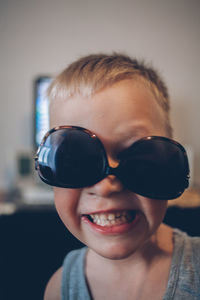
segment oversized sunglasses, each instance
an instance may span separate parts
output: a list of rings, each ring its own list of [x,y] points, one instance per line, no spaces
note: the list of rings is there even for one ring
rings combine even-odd
[[[142,138],[133,143],[130,147],[120,152],[118,156],[119,164],[116,168],[109,166],[106,152],[102,143],[98,137],[92,132],[81,127],[73,126],[59,126],[48,131],[42,141],[35,158],[35,167],[41,179],[46,183],[53,186],[67,188],[81,188],[91,186],[97,183],[109,175],[115,175],[127,189],[140,195],[151,198],[164,200],[178,198],[188,186],[189,182],[189,169],[187,155],[185,149],[177,142],[169,138],[157,136],[150,136]]]

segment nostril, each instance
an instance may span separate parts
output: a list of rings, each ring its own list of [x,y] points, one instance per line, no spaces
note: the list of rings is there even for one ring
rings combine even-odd
[[[95,198],[96,197],[96,193],[91,191],[88,191],[88,195],[93,196]]]

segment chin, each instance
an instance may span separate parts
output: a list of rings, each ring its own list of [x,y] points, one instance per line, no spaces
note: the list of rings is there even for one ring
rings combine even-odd
[[[122,260],[127,258],[134,254],[137,250],[138,248],[136,245],[131,247],[130,242],[129,245],[108,245],[103,247],[99,247],[97,250],[97,247],[90,247],[95,253],[107,259],[114,260]]]

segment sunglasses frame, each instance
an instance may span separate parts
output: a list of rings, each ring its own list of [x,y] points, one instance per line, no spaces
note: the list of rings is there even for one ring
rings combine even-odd
[[[52,133],[61,129],[76,129],[82,131],[86,133],[92,138],[96,140],[99,144],[103,152],[105,161],[104,166],[104,174],[105,174],[102,178],[102,179],[109,175],[113,174],[114,175],[115,174],[114,170],[116,169],[111,167],[110,167],[108,163],[107,155],[104,147],[101,141],[93,132],[89,130],[79,126],[65,125],[61,125],[53,128],[48,131],[47,132],[44,136],[42,140],[34,158],[35,164],[35,169],[38,173],[43,182],[44,182],[49,185],[58,187],[69,188],[81,188],[86,186],[78,186],[78,185],[75,187],[68,184],[62,185],[57,183],[51,182],[44,177],[43,176],[40,171],[39,163],[38,158],[39,158],[39,154],[47,139]]]
[[[44,178],[40,171],[39,163],[38,158],[39,160],[39,154],[47,139],[52,133],[61,129],[76,129],[82,131],[86,133],[92,138],[96,140],[99,144],[102,150],[104,157],[104,166],[103,175],[101,179],[96,182],[96,183],[102,180],[109,175],[113,175],[117,176],[118,172],[118,166],[114,168],[110,166],[109,165],[107,155],[104,147],[101,141],[97,136],[96,134],[89,130],[79,126],[65,125],[60,125],[62,126],[57,126],[51,129],[47,132],[43,138],[34,158],[35,164],[35,171],[36,169],[42,181],[49,185],[58,187],[67,188],[81,188],[86,187],[85,185],[81,186],[82,185],[78,185],[75,187],[74,185],[72,186],[68,184],[62,184],[55,183]],[[130,147],[134,144],[135,145],[139,142],[147,140],[161,140],[169,142],[177,146],[182,152],[184,156],[184,159],[187,164],[187,169],[185,179],[185,190],[189,185],[189,168],[187,154],[185,149],[181,144],[174,140],[170,138],[161,136],[146,136],[135,141]],[[177,193],[176,197],[172,198],[173,199],[178,197],[182,194],[184,190],[183,191],[177,192]],[[169,198],[166,197],[162,197],[161,200],[165,200]]]

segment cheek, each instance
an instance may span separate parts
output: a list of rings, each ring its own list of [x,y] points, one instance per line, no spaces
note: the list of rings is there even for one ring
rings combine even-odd
[[[143,198],[142,202],[141,200],[142,205],[142,209],[149,227],[150,228],[153,230],[156,230],[158,226],[162,223],[164,217],[167,209],[167,201],[163,200],[158,200]]]
[[[71,227],[75,227],[80,223],[79,210],[79,203],[80,193],[81,193],[79,189],[72,189],[58,188],[54,188],[54,197],[56,209],[61,219],[68,229],[71,231]]]

